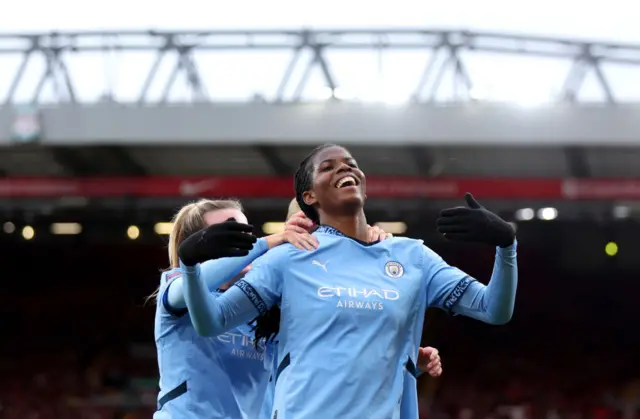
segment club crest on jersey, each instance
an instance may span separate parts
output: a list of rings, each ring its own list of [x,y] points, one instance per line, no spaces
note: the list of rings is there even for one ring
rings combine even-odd
[[[392,278],[398,278],[402,277],[404,273],[404,269],[402,265],[398,262],[392,261],[390,261],[385,264],[385,271],[386,275]]]

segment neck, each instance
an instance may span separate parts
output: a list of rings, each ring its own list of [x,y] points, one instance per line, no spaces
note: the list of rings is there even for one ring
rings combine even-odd
[[[356,215],[342,216],[329,216],[325,214],[321,217],[321,224],[327,225],[340,231],[345,235],[359,240],[364,242],[368,242],[368,226],[364,212],[361,212]]]

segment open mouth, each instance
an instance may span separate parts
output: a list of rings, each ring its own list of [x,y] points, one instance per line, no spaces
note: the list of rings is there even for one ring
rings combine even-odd
[[[351,176],[347,176],[342,178],[335,184],[336,189],[337,188],[342,188],[351,186],[355,186],[360,185],[358,181],[355,177]]]

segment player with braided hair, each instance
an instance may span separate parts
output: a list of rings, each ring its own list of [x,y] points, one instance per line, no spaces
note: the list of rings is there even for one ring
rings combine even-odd
[[[280,323],[280,306],[274,305],[267,312],[256,319],[255,325],[255,347],[265,347],[265,367],[270,374],[269,381],[265,395],[262,411],[262,418],[269,419],[272,408],[275,386],[273,378],[277,373],[277,343],[277,339]],[[285,228],[300,233],[315,231],[318,226],[303,213],[295,197],[290,203],[287,214]],[[439,377],[443,371],[439,351],[432,347],[425,347],[419,349],[418,358],[418,373],[426,372],[433,377]],[[392,235],[375,226],[369,226],[369,236],[368,241],[372,243],[392,237]],[[406,406],[399,419],[412,418],[411,414],[404,413],[413,410],[413,402],[410,398],[408,401],[402,400]],[[415,382],[410,381],[406,384],[415,386]]]
[[[419,240],[395,237],[376,243],[368,243],[368,228],[364,210],[366,195],[366,178],[349,152],[340,146],[324,146],[315,150],[301,164],[295,177],[296,200],[306,215],[320,227],[312,234],[318,239],[319,247],[311,251],[300,251],[288,244],[274,248],[258,259],[244,278],[219,297],[208,293],[197,268],[183,261],[185,297],[191,315],[197,314],[205,319],[196,329],[200,335],[213,336],[258,317],[277,304],[282,311],[278,338],[278,366],[275,376],[275,394],[271,416],[279,419],[354,418],[389,419],[400,415],[400,402],[408,391],[405,376],[414,374],[425,310],[434,307],[496,325],[508,322],[513,313],[517,283],[516,243],[514,230],[508,223],[479,205],[470,194],[465,197],[468,206],[443,210],[437,224],[437,230],[449,240],[486,243],[497,248],[494,269],[488,285],[483,285],[460,270],[450,266]],[[198,252],[206,253],[208,244],[204,243]]]

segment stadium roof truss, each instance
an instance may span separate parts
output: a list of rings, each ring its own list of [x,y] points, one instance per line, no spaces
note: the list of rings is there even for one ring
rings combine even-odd
[[[155,60],[149,60],[148,69],[137,69],[146,73],[137,86],[129,85],[137,92],[126,99],[118,96],[116,82],[110,81],[96,100],[148,103],[171,101],[171,93],[178,78],[183,76],[192,101],[212,101],[216,99],[207,89],[207,84],[221,84],[218,80],[211,80],[201,68],[198,53],[231,52],[260,53],[270,52],[291,53],[272,94],[256,95],[252,99],[280,102],[305,100],[305,93],[314,71],[319,72],[321,82],[334,98],[340,99],[338,92],[344,83],[332,63],[331,54],[368,51],[381,56],[388,52],[412,51],[422,56],[422,68],[415,72],[419,75],[410,96],[415,102],[458,101],[473,99],[477,79],[467,62],[471,54],[485,54],[519,57],[537,57],[571,63],[553,98],[571,102],[579,100],[586,79],[591,77],[601,93],[600,102],[613,103],[621,99],[603,66],[640,66],[640,45],[630,45],[485,32],[415,29],[334,29],[330,30],[136,31],[102,32],[64,32],[33,34],[0,34],[0,59],[13,56],[15,72],[5,77],[11,80],[5,89],[0,91],[0,103],[47,102],[84,102],[76,81],[78,73],[70,70],[70,62],[82,54],[108,57],[114,54],[137,53],[155,54]],[[172,68],[163,76],[159,70],[163,62],[173,59]],[[152,99],[150,93],[153,85],[161,85],[156,99]],[[25,75],[33,66],[40,75],[29,78]],[[44,99],[42,92],[48,83],[53,93]],[[450,91],[444,100],[440,93],[446,83]],[[355,71],[362,71],[371,64],[363,61]],[[109,72],[109,60],[103,62],[105,74]],[[30,94],[18,94],[22,89]]]

